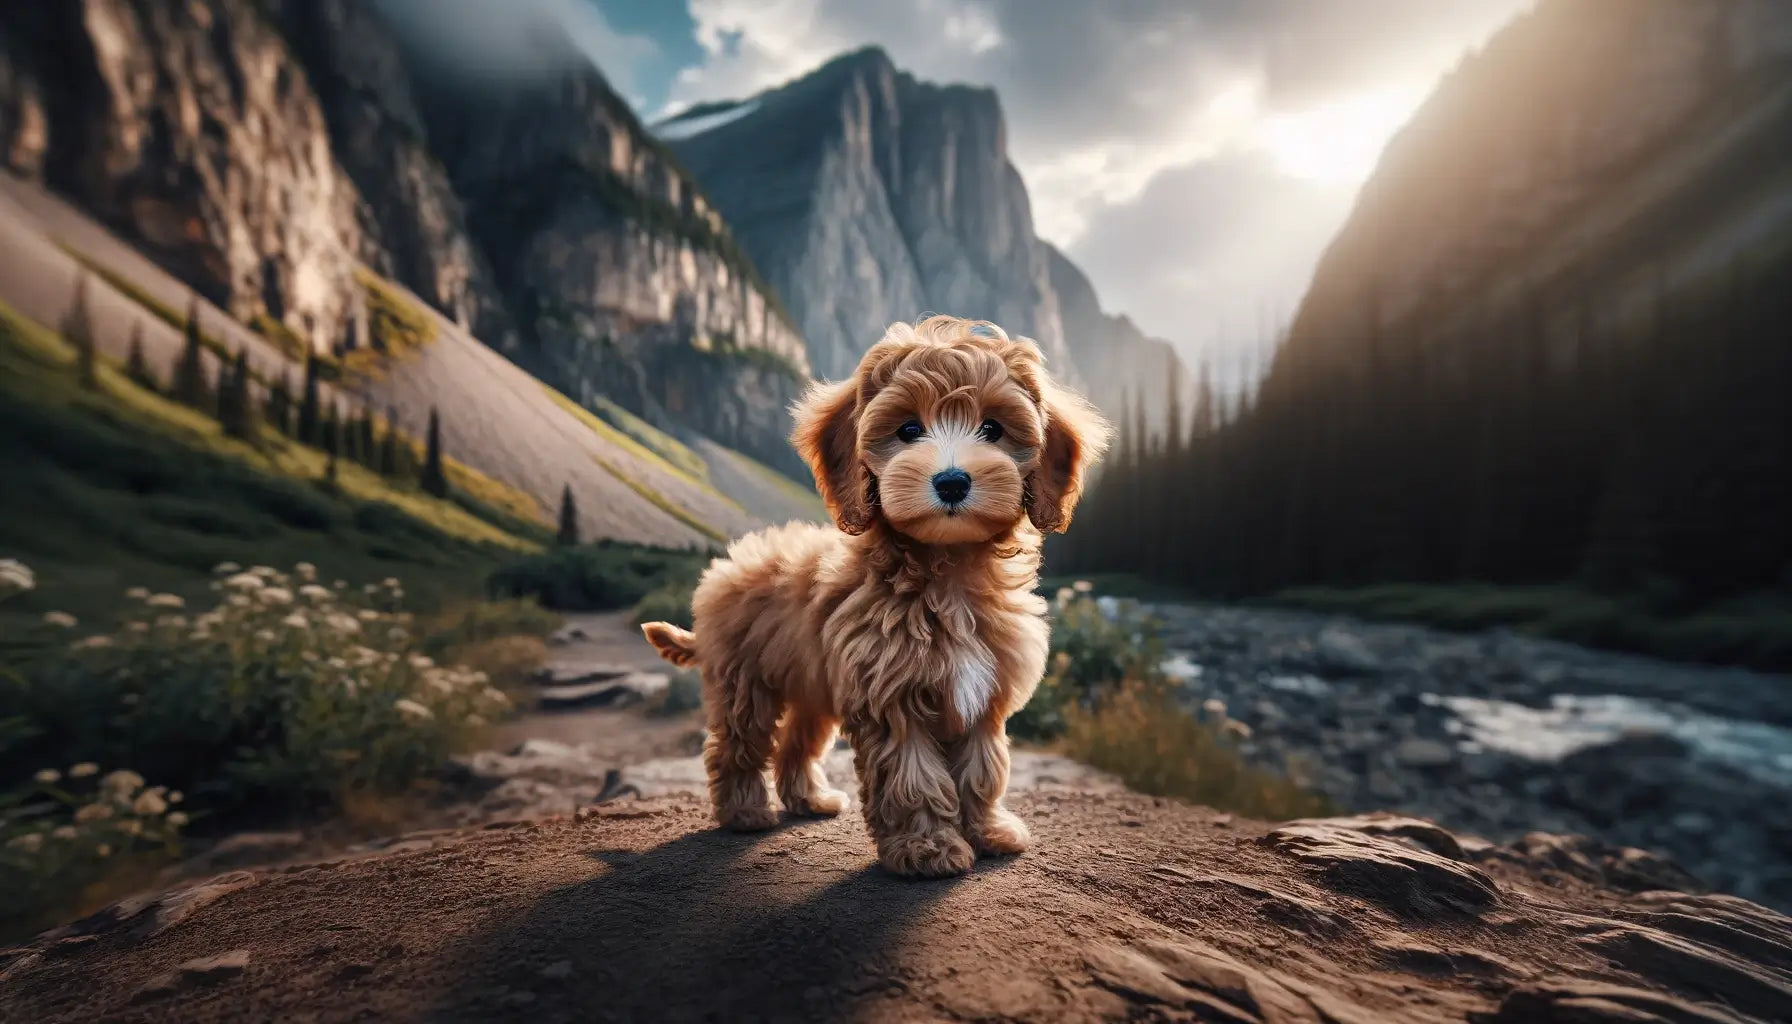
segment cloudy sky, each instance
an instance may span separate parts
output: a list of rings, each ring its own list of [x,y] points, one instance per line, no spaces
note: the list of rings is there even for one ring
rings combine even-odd
[[[1335,232],[1384,143],[1447,70],[1530,0],[913,0],[531,0],[558,12],[615,84],[650,121],[697,101],[744,96],[801,75],[842,51],[878,43],[903,67],[924,78],[994,86],[1008,115],[1011,156],[1028,184],[1039,234],[1067,251],[1089,274],[1107,307],[1194,352],[1237,353],[1293,312],[1323,246]]]

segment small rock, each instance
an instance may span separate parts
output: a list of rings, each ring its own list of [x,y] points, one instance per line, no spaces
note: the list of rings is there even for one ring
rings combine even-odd
[[[243,974],[250,962],[251,954],[248,949],[236,949],[215,956],[198,958],[184,962],[172,971],[153,977],[138,990],[137,999],[147,999],[168,995],[196,987],[215,984]]]
[[[1329,674],[1337,676],[1367,675],[1379,672],[1382,666],[1380,659],[1371,652],[1361,638],[1338,627],[1331,627],[1324,630],[1319,636],[1316,643],[1316,658],[1319,668]]]
[[[1394,752],[1396,762],[1407,768],[1439,768],[1454,763],[1457,756],[1455,749],[1450,745],[1440,741],[1422,738],[1409,738],[1399,743]]]

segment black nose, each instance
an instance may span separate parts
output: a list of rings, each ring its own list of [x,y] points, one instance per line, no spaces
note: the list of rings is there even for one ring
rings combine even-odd
[[[964,470],[955,468],[936,473],[932,479],[934,490],[941,501],[949,505],[956,505],[965,499],[971,489],[971,477]]]

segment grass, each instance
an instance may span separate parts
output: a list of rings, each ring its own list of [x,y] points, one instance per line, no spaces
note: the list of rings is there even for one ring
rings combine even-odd
[[[1689,612],[1671,614],[1655,609],[1646,597],[1615,597],[1572,585],[1533,586],[1386,584],[1357,588],[1307,587],[1281,591],[1262,602],[1270,605],[1380,620],[1412,622],[1449,630],[1474,631],[1503,626],[1534,635],[1596,647],[1640,653],[1675,660],[1742,665],[1770,671],[1792,670],[1792,598],[1778,594],[1756,595]]]
[[[810,518],[819,522],[827,522],[829,518],[824,504],[813,486],[805,486],[767,465],[737,452],[730,451],[729,455],[740,465],[808,512]]]
[[[553,401],[574,416],[595,433],[633,455],[674,475],[697,487],[713,491],[707,480],[706,466],[701,475],[679,464],[581,404],[546,384],[541,384],[542,389]],[[666,441],[676,444],[692,460],[702,464],[701,458],[668,436],[662,434]],[[644,421],[636,421],[651,429]]]
[[[364,268],[357,268],[355,275],[366,299],[368,318],[368,344],[343,354],[339,360],[344,371],[364,376],[372,376],[380,372],[385,361],[407,358],[438,338],[438,326],[428,313],[400,291],[396,286]]]
[[[634,478],[608,460],[593,453],[593,459],[609,473],[640,496],[680,522],[718,544],[726,544],[730,537],[725,533],[717,529],[647,484]]]
[[[1223,731],[1183,710],[1169,688],[1133,680],[1101,700],[1093,710],[1074,706],[1066,711],[1066,729],[1058,747],[1069,757],[1115,775],[1131,789],[1149,794],[1176,798],[1261,820],[1276,821],[1330,814],[1334,810],[1325,798],[1302,787],[1296,779],[1250,767]]]
[[[483,575],[508,557],[540,546],[452,502],[393,484],[342,459],[334,488],[322,486],[326,456],[268,432],[254,445],[224,436],[215,420],[132,384],[111,361],[101,360],[99,392],[84,391],[76,384],[72,345],[0,303],[0,435],[8,437],[7,486],[0,489],[0,554],[22,558],[40,569],[41,589],[7,606],[8,614],[66,610],[84,617],[105,613],[123,585],[137,584],[192,595],[216,562],[313,562],[333,578],[377,579],[404,569],[424,602],[477,592]]]
[[[656,428],[614,402],[602,396],[594,396],[591,402],[593,414],[677,469],[681,469],[694,481],[708,482],[708,466],[702,457],[672,436]]]

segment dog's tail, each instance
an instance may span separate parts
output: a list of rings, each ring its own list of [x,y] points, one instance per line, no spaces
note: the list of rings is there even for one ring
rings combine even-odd
[[[697,659],[695,644],[696,638],[693,633],[670,623],[661,621],[642,624],[642,633],[663,659],[676,666],[687,667],[695,663]]]

